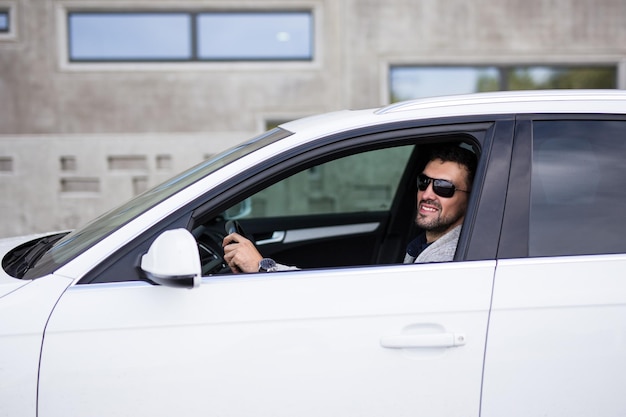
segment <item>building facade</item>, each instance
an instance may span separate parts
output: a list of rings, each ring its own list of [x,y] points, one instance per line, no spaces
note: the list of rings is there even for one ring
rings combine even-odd
[[[179,172],[282,121],[339,109],[374,107],[398,100],[446,94],[525,88],[626,88],[626,3],[622,0],[386,0],[25,0],[0,0],[0,237],[74,228]]]

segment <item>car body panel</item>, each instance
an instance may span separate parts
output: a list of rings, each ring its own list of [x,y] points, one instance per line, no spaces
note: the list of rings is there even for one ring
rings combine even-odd
[[[626,269],[626,256],[622,255],[543,258],[530,260],[503,260],[498,262],[486,355],[482,409],[483,417],[502,416],[555,415],[584,416],[592,415],[617,416],[626,414],[626,400],[620,391],[626,382],[626,284],[623,274]]]
[[[71,285],[72,280],[58,276],[49,276],[42,279],[27,282],[20,289],[0,298],[0,358],[0,391],[2,398],[0,409],[2,415],[11,416],[36,416],[39,367],[39,361],[45,327],[52,311],[61,294]]]
[[[495,261],[463,263],[300,271],[225,278],[206,278],[199,289],[187,290],[151,286],[140,283],[108,284],[74,287],[61,298],[47,327],[46,341],[42,354],[39,416],[146,414],[155,416],[186,415],[284,415],[357,414],[362,416],[407,415],[417,412],[478,415],[483,356]],[[383,348],[380,339],[405,333],[421,334],[446,333],[462,334],[467,340],[457,347]],[[451,403],[444,386],[459,394]]]

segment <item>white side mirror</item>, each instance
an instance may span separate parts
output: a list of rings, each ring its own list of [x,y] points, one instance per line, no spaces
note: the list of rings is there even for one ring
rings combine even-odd
[[[148,251],[141,259],[141,268],[149,279],[161,285],[175,287],[195,288],[199,286],[201,281],[201,266],[199,253],[196,241],[192,234],[187,229],[172,229],[164,232],[155,239]]]

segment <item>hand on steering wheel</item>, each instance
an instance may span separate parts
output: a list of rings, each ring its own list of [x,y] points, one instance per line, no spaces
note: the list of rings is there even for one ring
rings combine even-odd
[[[222,274],[234,272],[227,262],[224,258],[223,241],[225,237],[233,233],[237,233],[245,238],[245,234],[240,224],[235,220],[228,220],[224,226],[225,234],[211,227],[203,226],[198,227],[194,232],[198,244],[198,248],[201,260],[202,272],[203,276],[218,274]]]
[[[246,237],[242,227],[237,221],[228,221],[226,225],[227,236],[224,239],[222,244],[224,251],[224,260],[229,266],[233,273],[248,272],[246,273],[258,272],[259,268],[259,263],[262,257],[252,241]]]

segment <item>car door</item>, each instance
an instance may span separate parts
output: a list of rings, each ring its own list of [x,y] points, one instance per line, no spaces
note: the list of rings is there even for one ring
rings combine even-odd
[[[622,416],[626,414],[626,401],[620,389],[626,384],[626,249],[624,213],[626,202],[626,119],[618,117],[580,116],[525,119],[520,122],[515,147],[510,190],[506,212],[495,283],[492,312],[489,326],[481,416],[567,415],[572,416]]]
[[[497,129],[488,123],[486,131],[474,132],[483,150],[465,230],[484,224],[487,230],[480,240],[463,237],[459,261],[439,264],[375,265],[323,268],[265,274],[204,276],[199,287],[191,289],[169,288],[135,280],[136,268],[109,265],[98,270],[99,278],[111,273],[128,275],[127,282],[107,282],[104,278],[70,288],[58,303],[48,323],[41,358],[38,415],[140,415],[165,416],[177,415],[286,416],[349,415],[372,416],[389,415],[478,416],[485,344],[495,265],[495,248],[503,205],[499,201],[507,181],[501,170],[510,156],[510,123],[504,131],[502,143],[496,144]],[[116,262],[121,264],[139,254],[131,251]],[[247,191],[234,203],[250,196]],[[423,139],[432,142],[440,136]]]
[[[101,284],[73,287],[62,297],[47,327],[40,374],[39,416],[184,415],[280,416],[349,415],[371,416],[388,415],[478,415],[484,345],[494,266],[494,260],[463,263],[383,266],[205,278],[199,288],[191,290],[160,287],[138,282]]]

